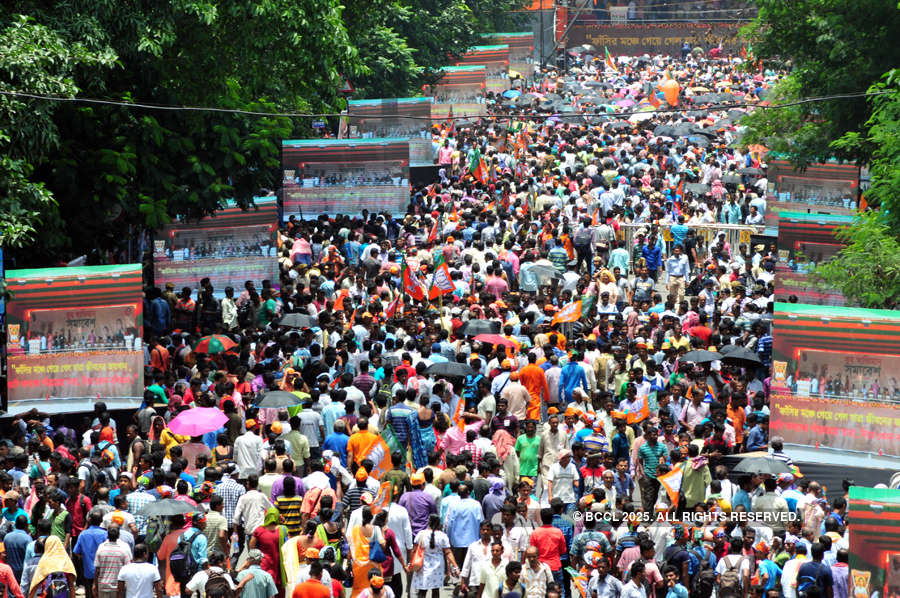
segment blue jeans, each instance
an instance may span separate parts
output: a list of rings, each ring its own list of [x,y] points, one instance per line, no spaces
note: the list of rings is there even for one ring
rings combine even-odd
[[[553,572],[554,580],[560,587],[562,590],[561,594],[562,598],[570,598],[569,594],[569,590],[565,581],[564,571],[565,565],[559,570]]]

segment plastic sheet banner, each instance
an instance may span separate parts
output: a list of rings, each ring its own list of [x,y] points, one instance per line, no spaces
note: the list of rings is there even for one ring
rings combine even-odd
[[[679,57],[683,42],[687,41],[693,47],[711,48],[722,44],[723,49],[722,54],[737,53],[742,47],[737,33],[742,23],[685,23],[645,24],[629,23],[617,24],[599,23],[589,18],[588,10],[576,22],[570,25],[566,42],[566,47],[573,47],[582,44],[591,44],[600,50],[605,46],[613,56],[623,55],[627,56],[665,54]],[[563,17],[561,25],[565,26],[569,22]]]
[[[782,436],[787,443],[875,453],[896,456],[900,455],[900,406],[884,403],[818,398],[806,396],[775,393],[770,400],[770,434]]]
[[[838,231],[852,223],[854,219],[851,215],[835,215],[813,214],[781,211],[778,216],[779,222],[777,271],[775,278],[775,300],[787,301],[790,296],[796,296],[799,303],[830,305],[846,305],[846,299],[838,290],[815,283],[810,277],[815,267],[824,264],[835,256],[846,245],[835,236]]]
[[[110,408],[139,406],[143,397],[142,295],[142,272],[140,263],[132,265],[12,270],[7,273],[7,281],[13,296],[7,307],[8,320],[7,337],[8,395],[7,411],[12,415],[35,408],[47,413],[90,411],[97,400],[103,400]]]
[[[469,49],[455,62],[456,66],[485,65],[485,92],[501,93],[509,88],[508,73],[510,58],[510,47],[505,44],[484,46],[476,46]]]
[[[155,284],[161,288],[170,282],[178,293],[185,287],[197,289],[202,278],[209,278],[216,297],[224,297],[224,288],[231,285],[239,295],[246,280],[258,281],[267,279],[273,282],[273,286],[278,287],[277,227],[278,217],[276,199],[272,198],[255,198],[253,206],[245,210],[231,203],[213,216],[196,221],[177,222],[162,228],[154,240],[153,251]]]
[[[363,210],[398,215],[405,213],[409,200],[409,140],[405,138],[373,138],[369,139],[338,139],[286,140],[282,142],[283,185],[284,191],[284,217],[295,215],[304,219],[314,219],[322,215],[350,214],[357,215]]]
[[[481,37],[488,43],[493,45],[502,44],[509,46],[509,70],[518,72],[522,77],[529,79],[533,76],[534,62],[534,32],[512,32],[510,33],[498,33],[482,34]]]
[[[487,114],[484,95],[486,83],[486,67],[482,65],[468,65],[466,66],[448,66],[440,69],[441,77],[437,82],[422,89],[433,97],[432,114],[433,119],[445,119],[451,116],[456,118],[477,117]]]

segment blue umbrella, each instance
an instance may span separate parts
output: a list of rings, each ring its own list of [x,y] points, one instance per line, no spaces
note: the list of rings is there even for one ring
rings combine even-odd
[[[502,94],[504,98],[512,99],[516,98],[521,95],[521,91],[512,89],[506,91]]]

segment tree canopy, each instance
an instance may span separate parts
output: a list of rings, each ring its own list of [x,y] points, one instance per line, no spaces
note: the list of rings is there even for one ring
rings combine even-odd
[[[478,42],[478,34],[494,31],[480,27],[510,24],[507,11],[524,4],[524,0],[503,0],[482,23],[473,14],[468,0],[228,0],[164,0],[148,5],[101,0],[59,2],[14,0],[5,4],[0,24],[5,44],[0,49],[0,90],[15,94],[0,96],[0,189],[9,205],[0,215],[0,244],[22,265],[43,265],[86,253],[90,262],[104,261],[100,253],[122,247],[124,238],[177,217],[199,217],[214,212],[227,198],[247,207],[262,188],[278,188],[281,139],[311,136],[311,118],[266,116],[271,113],[337,113],[347,105],[339,90],[345,78],[355,83],[359,97],[399,97],[418,94],[437,69]],[[94,98],[112,103],[97,103],[36,99],[22,93],[59,98]]]

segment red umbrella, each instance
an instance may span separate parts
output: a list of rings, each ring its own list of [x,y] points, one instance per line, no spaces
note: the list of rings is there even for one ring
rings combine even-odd
[[[521,345],[516,341],[498,334],[481,334],[474,337],[474,340],[484,343],[494,345],[501,345],[513,349],[518,349]]]
[[[211,335],[202,338],[197,342],[193,349],[195,353],[201,353],[210,355],[228,351],[238,345],[230,338],[224,335]]]

